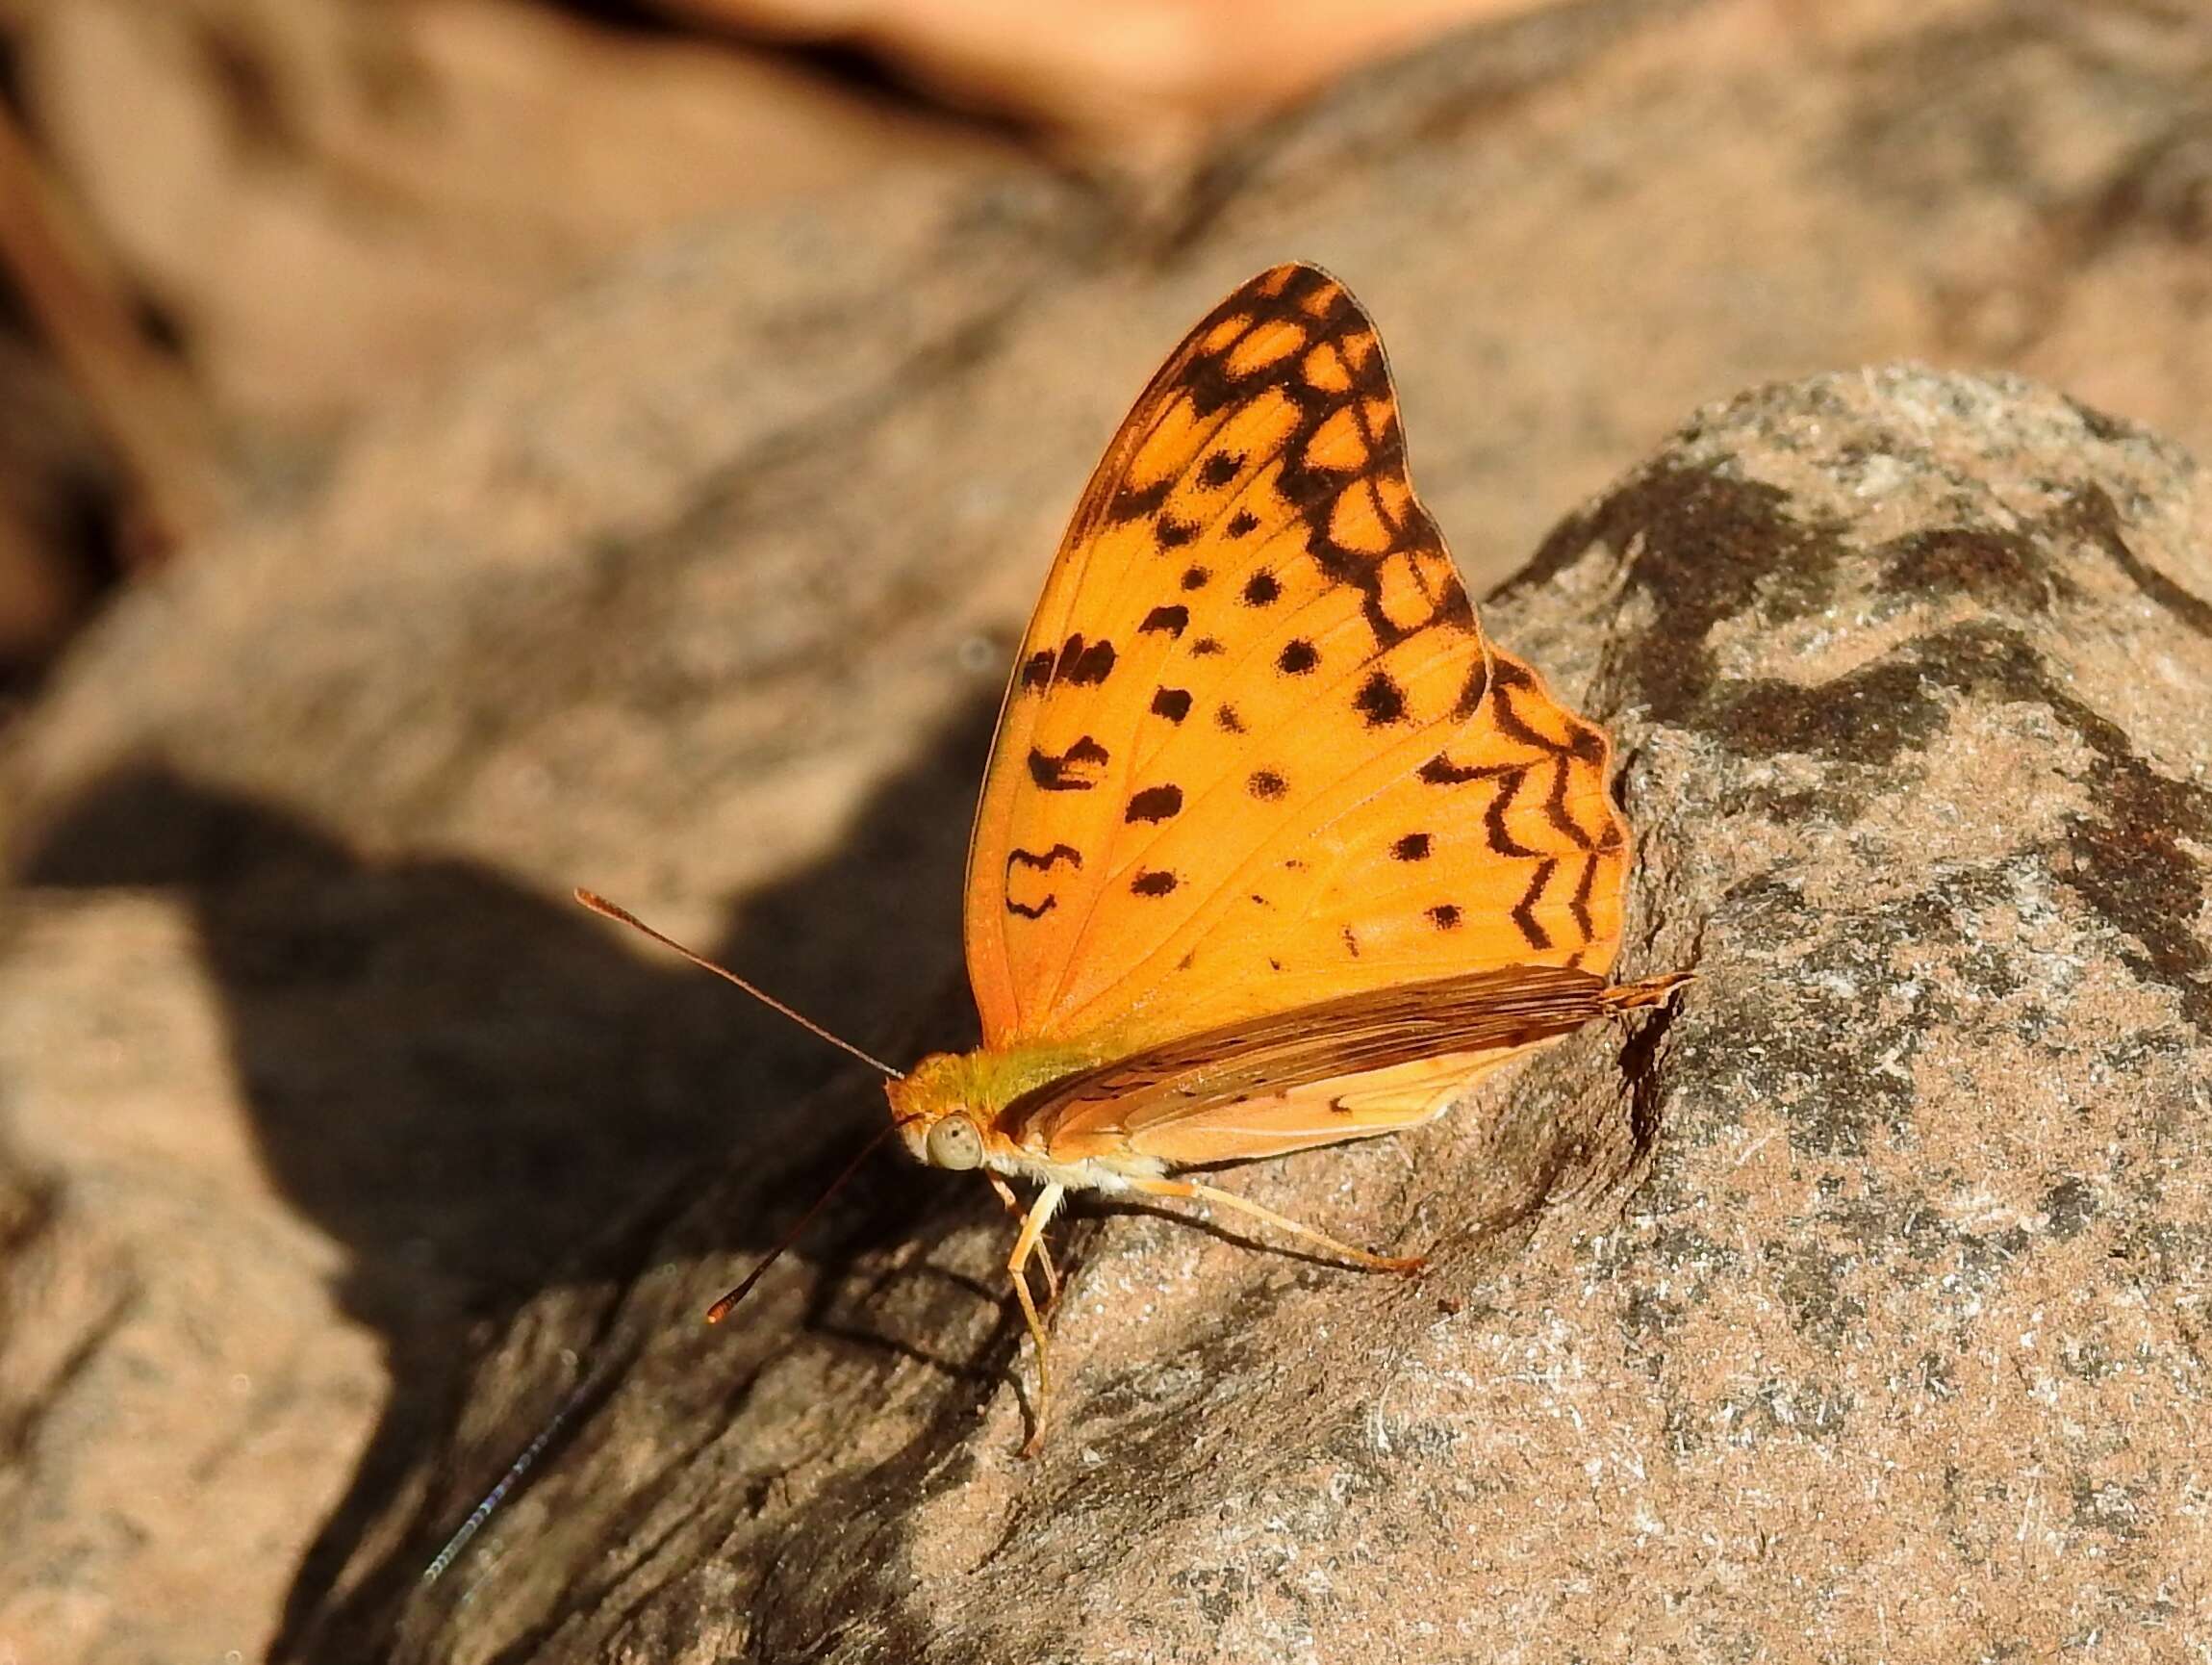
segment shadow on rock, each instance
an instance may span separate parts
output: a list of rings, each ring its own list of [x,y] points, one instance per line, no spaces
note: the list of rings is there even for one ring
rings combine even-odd
[[[806,1096],[846,1065],[820,1041],[586,913],[465,860],[362,861],[338,839],[280,809],[150,768],[118,774],[85,795],[18,866],[26,884],[170,888],[189,897],[226,1016],[237,1075],[269,1175],[284,1197],[344,1248],[340,1303],[384,1339],[391,1396],[353,1479],[299,1566],[272,1658],[378,1656],[375,1621],[420,1567],[420,1545],[390,1549],[386,1528],[425,1452],[451,1448],[475,1351],[540,1294],[566,1285],[625,1281],[676,1193],[722,1167],[833,1168],[872,1124],[823,1119],[868,1095]],[[739,902],[725,939],[702,946],[863,1046],[881,1051],[944,985],[955,956],[965,832],[992,710],[979,704],[879,792],[845,839],[821,862]],[[779,1195],[716,1224],[729,1252],[763,1249],[789,1219]],[[894,1208],[877,1235],[903,1229]]]

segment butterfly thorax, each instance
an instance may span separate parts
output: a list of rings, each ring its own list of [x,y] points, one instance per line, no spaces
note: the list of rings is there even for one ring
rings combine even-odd
[[[1004,1174],[1077,1187],[1114,1189],[1121,1177],[1119,1166],[1108,1161],[1053,1162],[1039,1141],[1026,1136],[1028,1119],[1013,1114],[1018,1104],[1099,1063],[1105,1054],[1094,1048],[1041,1046],[928,1055],[904,1077],[885,1084],[899,1134],[916,1161],[946,1168],[986,1167]],[[1138,1159],[1131,1171],[1155,1172],[1161,1165]]]

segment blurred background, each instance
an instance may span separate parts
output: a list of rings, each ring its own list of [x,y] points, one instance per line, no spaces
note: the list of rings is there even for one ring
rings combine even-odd
[[[807,200],[892,169],[1065,168],[1138,193],[1176,177],[1217,135],[1264,115],[1351,68],[1465,21],[1525,9],[1538,0],[1391,0],[1383,4],[1139,3],[731,0],[13,0],[0,13],[7,111],[0,136],[0,253],[7,265],[0,379],[0,673],[19,691],[90,616],[106,592],[260,493],[307,482],[360,415],[443,374],[471,348],[630,249],[691,221]]]
[[[377,1657],[420,1561],[560,1392],[611,1293],[665,1266],[680,1322],[782,1219],[747,1202],[801,1192],[881,1114],[879,1101],[813,1099],[835,1057],[577,913],[567,887],[599,887],[882,1052],[957,980],[957,873],[1004,667],[1071,503],[1127,403],[1191,320],[1254,269],[1291,257],[1330,265],[1378,317],[1402,384],[1414,474],[1479,595],[1699,406],[1763,382],[1903,357],[2027,373],[2193,448],[2212,441],[2212,26],[2199,0],[0,0],[0,1662]],[[824,1258],[948,1205],[902,1173]],[[714,1174],[747,1176],[675,1249],[654,1232]]]

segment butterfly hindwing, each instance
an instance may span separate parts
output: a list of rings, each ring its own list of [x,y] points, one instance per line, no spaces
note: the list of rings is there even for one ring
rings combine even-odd
[[[969,965],[989,1045],[1109,1034],[1126,1046],[1369,989],[1511,963],[1609,966],[1617,941],[1624,835],[1607,794],[1604,735],[1552,701],[1532,670],[1487,647],[1441,536],[1412,493],[1394,391],[1374,324],[1341,285],[1311,267],[1284,266],[1256,276],[1203,319],[1140,397],[1084,492],[1025,640],[1006,699],[971,848],[965,915]]]
[[[1562,967],[1516,966],[1364,991],[1177,1037],[1050,1085],[1012,1106],[1006,1122],[1019,1142],[1067,1164],[1094,1157],[1157,1159],[1175,1166],[1267,1157],[1302,1148],[1388,1133],[1430,1119],[1481,1076],[1522,1054],[1557,1040],[1606,1011],[1612,1002],[1603,977]]]

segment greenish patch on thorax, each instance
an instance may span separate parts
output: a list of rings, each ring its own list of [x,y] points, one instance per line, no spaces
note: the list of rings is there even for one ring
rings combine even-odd
[[[1030,1092],[1105,1061],[1100,1048],[1059,1045],[1018,1048],[1002,1054],[980,1049],[965,1056],[986,1096],[979,1100],[979,1106],[987,1105],[993,1113],[1000,1112]]]
[[[926,1124],[961,1110],[986,1129],[1001,1130],[1002,1113],[1026,1094],[1105,1061],[1109,1048],[1062,1045],[1019,1046],[1005,1051],[979,1049],[964,1054],[934,1053],[921,1060],[902,1082],[892,1084],[891,1096],[896,1113],[902,1117],[916,1116]]]

